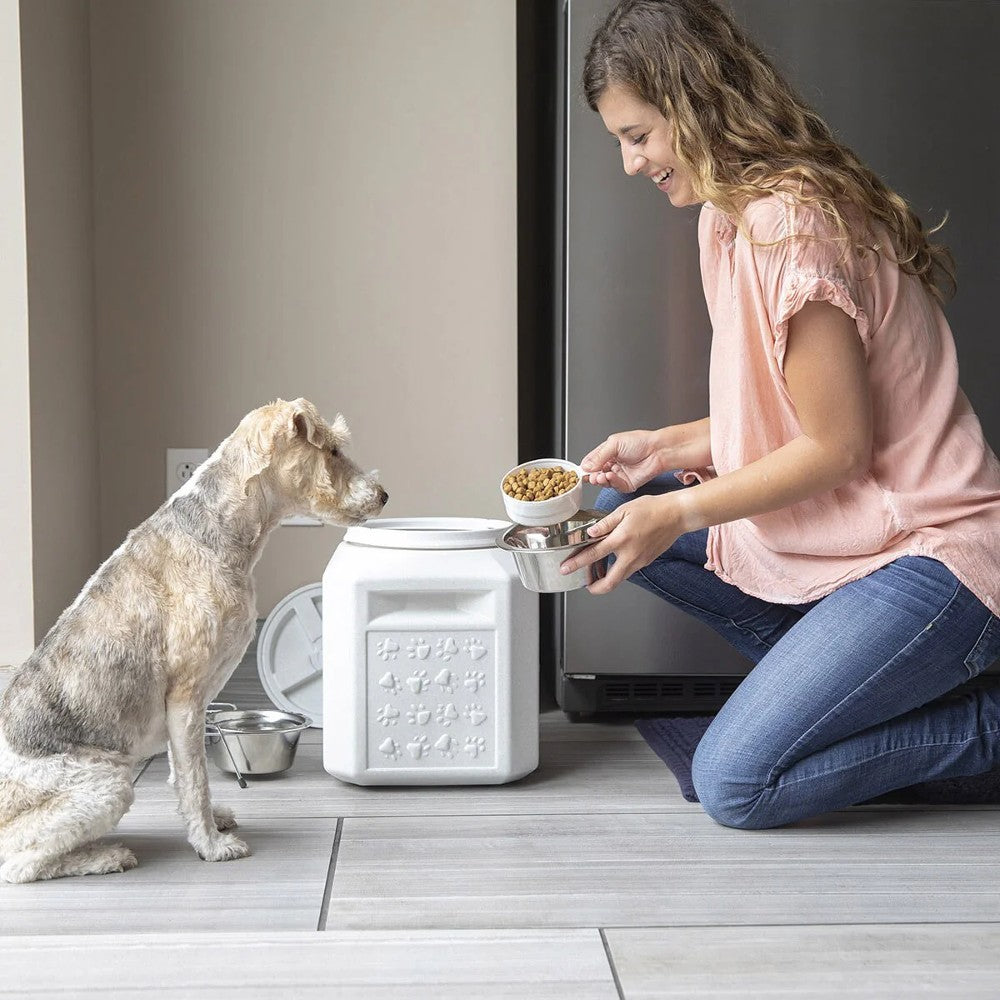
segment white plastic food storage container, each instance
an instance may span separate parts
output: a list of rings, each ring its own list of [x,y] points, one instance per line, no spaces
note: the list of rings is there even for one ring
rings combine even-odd
[[[348,530],[323,575],[323,672],[324,766],[332,775],[355,784],[433,785],[506,783],[530,773],[538,764],[538,597],[522,587],[512,557],[495,544],[506,522],[466,518],[376,519]]]

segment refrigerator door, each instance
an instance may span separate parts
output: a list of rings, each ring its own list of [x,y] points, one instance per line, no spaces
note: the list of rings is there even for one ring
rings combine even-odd
[[[731,0],[729,7],[807,101],[825,117],[841,139],[909,201],[927,225],[951,214],[940,239],[951,247],[958,261],[961,293],[946,310],[956,334],[965,387],[995,448],[1000,439],[1000,399],[992,389],[1000,362],[1000,337],[995,336],[992,284],[1000,270],[1000,251],[993,231],[1000,216],[1000,157],[996,145],[995,53],[1000,47],[1000,5],[976,1],[920,2],[908,0]],[[586,47],[612,3],[607,0],[566,0],[565,266],[565,455],[576,461],[614,431],[683,422],[707,416],[710,328],[699,274],[696,226],[699,208],[676,209],[648,180],[624,175],[620,153],[598,116],[586,106],[580,81]],[[563,708],[584,708],[571,698],[572,677],[702,675],[743,675],[751,666],[711,630],[631,584],[600,598],[583,591],[567,594],[562,611],[562,683],[556,685]]]

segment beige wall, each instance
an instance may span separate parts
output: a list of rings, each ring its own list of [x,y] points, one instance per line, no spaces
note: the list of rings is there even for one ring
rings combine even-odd
[[[0,146],[0,398],[3,408],[0,424],[0,557],[0,665],[18,664],[29,654],[33,644],[31,537],[31,490],[28,345],[24,196],[18,0],[0,0],[0,136],[4,136]]]
[[[354,455],[364,466],[380,468],[391,499],[386,516],[446,514],[502,516],[496,480],[516,460],[515,115],[515,5],[513,0],[143,0],[93,0],[91,7],[98,401],[101,495],[101,551],[106,553],[162,500],[165,447],[214,447],[246,411],[274,397],[308,396],[329,416],[342,410],[354,431]],[[318,579],[341,533],[335,529],[284,527],[275,533],[257,571],[261,614],[291,589]]]
[[[30,393],[35,641],[39,640],[89,576],[98,562],[98,490],[93,279],[88,5],[77,0],[30,0],[21,3],[21,39],[27,239],[28,307],[30,338]]]

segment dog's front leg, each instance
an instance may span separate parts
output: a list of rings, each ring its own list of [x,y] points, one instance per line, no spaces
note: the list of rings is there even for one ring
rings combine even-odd
[[[233,833],[218,831],[210,800],[204,742],[204,714],[202,708],[187,701],[176,699],[167,701],[167,726],[175,773],[175,787],[178,794],[180,810],[187,826],[189,842],[204,860],[213,861],[231,860],[248,856],[250,852],[248,845]]]

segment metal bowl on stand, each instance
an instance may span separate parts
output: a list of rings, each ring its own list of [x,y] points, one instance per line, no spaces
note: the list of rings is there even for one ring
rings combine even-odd
[[[311,725],[311,720],[301,714],[275,710],[241,710],[234,707],[216,708],[209,706],[206,716],[206,750],[220,770],[236,775],[243,785],[242,775],[257,776],[279,773],[291,767],[301,732]]]
[[[558,593],[579,589],[595,582],[607,573],[607,556],[572,573],[564,575],[559,570],[561,563],[575,553],[595,543],[587,534],[587,529],[605,516],[604,512],[596,510],[579,510],[574,516],[556,524],[545,526],[531,526],[512,524],[499,535],[497,543],[500,548],[511,553],[522,582],[526,589],[540,593]]]

